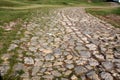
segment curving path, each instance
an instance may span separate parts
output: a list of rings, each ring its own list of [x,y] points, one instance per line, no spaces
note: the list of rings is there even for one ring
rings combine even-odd
[[[42,16],[41,18],[40,12],[39,10],[35,12],[37,13],[33,18],[29,24],[22,26],[26,29],[24,33],[24,37],[23,37],[19,40],[14,40],[10,47],[9,47],[8,51],[11,51],[17,48],[18,54],[19,55],[18,60],[22,62],[17,63],[13,68],[15,72],[21,70],[23,70],[25,73],[20,76],[24,80],[120,80],[120,29],[115,28],[109,24],[89,14],[87,14],[83,8],[75,7],[70,7],[68,8],[64,8],[58,9],[53,12],[49,13],[49,16]],[[3,64],[0,68],[3,75],[4,75],[6,70],[10,68],[8,66],[5,70],[5,65]]]

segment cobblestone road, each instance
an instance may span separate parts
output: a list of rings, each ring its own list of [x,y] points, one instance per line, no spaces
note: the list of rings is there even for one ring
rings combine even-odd
[[[65,8],[59,9],[53,12],[53,14],[49,14],[49,16],[45,16],[41,17],[39,14],[39,9],[36,15],[31,21],[28,25],[23,25],[26,30],[24,33],[24,37],[23,37],[19,40],[14,40],[12,44],[10,46],[8,50],[9,51],[11,51],[17,48],[18,53],[19,57],[18,56],[19,63],[15,64],[14,68],[13,68],[15,72],[21,70],[23,70],[25,73],[20,76],[25,80],[120,80],[120,29],[115,28],[109,24],[91,15],[86,13],[84,9],[82,8],[72,7],[74,8]],[[0,67],[2,71],[3,75],[8,68],[9,70],[9,67],[5,65],[5,63]],[[10,56],[6,54],[7,55],[3,55],[3,57]]]

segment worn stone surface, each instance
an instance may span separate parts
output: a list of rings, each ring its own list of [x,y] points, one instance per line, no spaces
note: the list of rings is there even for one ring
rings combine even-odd
[[[77,66],[79,67],[75,67],[75,72],[77,75],[81,75],[86,73],[87,71],[87,69],[86,68],[82,66]]]
[[[111,74],[106,72],[103,72],[100,74],[102,79],[107,80],[113,80],[113,78]]]
[[[80,54],[81,57],[90,58],[91,57],[91,53],[88,51],[81,51]]]
[[[74,65],[72,64],[68,64],[65,66],[69,69],[73,69],[74,67]]]
[[[13,50],[19,46],[16,44],[11,44],[8,50],[9,51]]]
[[[40,69],[40,67],[39,66],[35,66],[32,70],[32,76],[35,76],[36,74]]]
[[[34,60],[30,57],[24,57],[24,63],[29,65],[33,65],[34,64]]]
[[[71,80],[78,80],[78,79],[74,74],[71,78]]]
[[[95,72],[96,71],[91,71],[87,73],[87,77],[91,80],[100,80],[98,76]]]
[[[112,70],[113,68],[113,63],[108,61],[104,62],[102,62],[102,64],[105,68],[107,70]]]
[[[21,75],[19,75],[23,80],[80,80],[78,79],[87,80],[115,80],[120,79],[120,46],[119,48],[120,42],[120,29],[116,28],[105,22],[89,14],[87,14],[84,8],[76,7],[66,7],[68,8],[63,8],[51,10],[47,14],[42,11],[38,9],[36,9],[33,13],[31,18],[29,22],[25,21],[23,25],[20,30],[24,30],[22,34],[22,31],[18,31],[18,35],[19,34],[25,35],[20,38],[20,39],[12,41],[8,49],[8,52],[3,54],[0,58],[4,61],[0,65],[0,69],[1,75],[2,75],[6,74],[9,69],[13,69],[13,73],[10,74],[17,75],[19,71],[19,73],[25,72]],[[10,68],[11,65],[13,65],[13,68]]]
[[[54,60],[55,58],[53,55],[49,54],[45,56],[45,60],[48,60],[46,61],[50,60]]]
[[[99,65],[98,61],[94,59],[89,59],[89,62],[90,66],[95,66]]]
[[[52,75],[56,76],[54,77],[59,77],[63,75],[59,72],[57,71],[52,71]]]

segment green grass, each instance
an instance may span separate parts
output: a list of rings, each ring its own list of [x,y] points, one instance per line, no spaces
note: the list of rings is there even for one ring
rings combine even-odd
[[[21,2],[29,3],[36,4],[60,4],[64,5],[73,4],[79,4],[84,2],[85,3],[88,1],[86,0],[21,0]],[[20,0],[16,0],[18,1]]]
[[[118,8],[105,8],[107,9],[103,8],[105,9],[99,8],[100,9],[96,8],[98,9],[94,8],[90,9],[86,9],[86,13],[87,12],[105,21],[109,23],[118,28],[120,28],[120,24],[118,16],[120,17],[120,7]],[[112,16],[114,15],[114,20]],[[109,17],[110,18],[107,17],[108,15]]]
[[[89,4],[88,0],[0,0],[0,6],[9,7],[13,7],[22,6],[35,4],[39,5],[37,4],[48,5],[74,5],[72,6],[77,5],[93,5],[97,6],[98,5],[102,5],[102,6],[107,4],[101,1],[105,1],[103,0],[92,0],[91,4],[90,2]]]
[[[0,25],[4,25],[2,24],[7,23],[11,21],[14,21],[19,18],[25,19],[28,14],[29,16],[29,11],[28,10],[24,11],[26,10],[12,10],[4,9],[0,9]]]
[[[9,7],[22,6],[23,6],[25,5],[21,3],[8,0],[0,0],[0,7],[7,7],[5,6]]]
[[[106,15],[113,14],[120,15],[120,8],[112,8],[114,9],[108,8],[110,9],[86,9],[87,11],[88,12],[94,15]]]

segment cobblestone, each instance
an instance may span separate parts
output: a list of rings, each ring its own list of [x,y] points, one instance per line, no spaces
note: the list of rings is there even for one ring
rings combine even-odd
[[[115,28],[109,24],[85,12],[85,9],[77,7],[73,7],[68,8],[63,8],[52,11],[45,16],[41,16],[41,11],[37,10],[36,13],[28,24],[26,25],[24,35],[21,39],[17,41],[13,41],[8,49],[9,52],[16,49],[16,48],[20,48],[17,50],[19,54],[18,59],[22,61],[21,62],[19,61],[14,67],[14,71],[21,70],[22,68],[24,72],[25,73],[20,76],[24,80],[45,80],[59,80],[57,79],[64,80],[76,80],[80,79],[84,80],[88,79],[93,80],[114,80],[119,79],[120,67],[119,62],[120,64],[120,59],[119,61],[120,56],[119,51],[120,53],[120,47],[117,45],[120,45],[120,40],[119,35],[120,29]],[[8,72],[7,71],[9,68],[9,64],[5,65],[4,64],[6,63],[4,63],[0,65],[1,74],[3,75]],[[11,56],[7,55],[3,55],[2,58],[4,61],[8,61]],[[114,40],[114,36],[116,36],[116,40]]]

